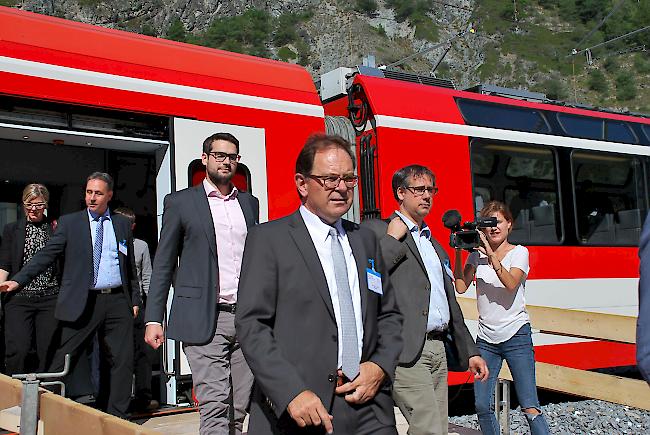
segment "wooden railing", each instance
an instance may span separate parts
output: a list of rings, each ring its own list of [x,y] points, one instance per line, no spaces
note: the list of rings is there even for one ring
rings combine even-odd
[[[536,362],[536,375],[538,387],[554,391],[626,405],[650,411],[650,386],[644,381],[540,362]],[[532,328],[544,333],[628,343],[635,343],[636,317],[538,306],[527,305]],[[478,320],[478,315],[475,298],[457,297],[466,320]],[[512,381],[511,372],[505,363],[498,377]]]

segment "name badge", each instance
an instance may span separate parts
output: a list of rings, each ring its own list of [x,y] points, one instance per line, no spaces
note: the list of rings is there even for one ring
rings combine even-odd
[[[380,295],[383,295],[383,291],[381,278],[381,274],[374,269],[374,260],[369,258],[370,267],[366,269],[368,288],[369,290],[374,292]]]
[[[128,251],[127,247],[126,240],[123,240],[119,242],[118,247],[119,252],[126,256],[128,255]]]

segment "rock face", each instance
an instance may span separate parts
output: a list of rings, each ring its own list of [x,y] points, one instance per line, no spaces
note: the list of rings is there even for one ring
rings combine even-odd
[[[503,12],[492,12],[487,8],[495,2],[477,0],[429,1],[429,9],[418,15],[399,16],[398,10],[391,7],[411,0],[150,0],[0,0],[0,4],[12,4],[22,9],[102,26],[162,37],[168,36],[171,25],[179,20],[188,36],[201,44],[201,37],[215,21],[240,15],[251,9],[262,10],[269,19],[282,23],[280,17],[295,13],[301,17],[291,22],[295,40],[278,43],[274,35],[283,24],[271,28],[264,43],[270,57],[303,64],[316,79],[323,73],[338,67],[360,65],[365,55],[374,54],[378,64],[390,64],[408,58],[398,66],[408,71],[452,79],[458,88],[466,88],[482,82],[546,92],[559,99],[579,98],[580,102],[619,109],[625,107],[633,110],[650,111],[645,77],[637,78],[637,99],[620,102],[611,94],[587,91],[588,70],[584,69],[578,79],[532,60],[530,55],[521,55],[512,46],[513,35],[525,38],[532,28],[551,33],[566,33],[570,27],[557,13],[553,14],[534,3],[523,17],[508,28],[503,28]],[[554,55],[560,59],[567,48],[557,49]],[[614,75],[607,77],[613,88]],[[501,17],[496,25],[492,15]],[[473,24],[476,31],[467,31]],[[506,51],[500,48],[506,45],[510,48]],[[585,89],[576,88],[576,83]],[[364,9],[363,4],[372,6]],[[548,91],[552,84],[554,91]]]

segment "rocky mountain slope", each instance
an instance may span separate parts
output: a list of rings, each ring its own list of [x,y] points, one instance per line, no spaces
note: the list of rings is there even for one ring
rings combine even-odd
[[[219,0],[0,0],[0,4],[88,23],[298,63],[307,67],[314,77],[339,66],[353,66],[361,63],[364,56],[374,54],[377,64],[390,64],[410,57],[396,67],[417,73],[453,79],[458,88],[467,88],[480,82],[545,92],[550,98],[622,110],[650,113],[650,30],[642,31],[590,51],[591,63],[587,62],[587,53],[570,56],[571,49],[584,49],[650,25],[650,1],[644,0],[573,0]],[[589,33],[614,8],[613,13],[597,31]]]

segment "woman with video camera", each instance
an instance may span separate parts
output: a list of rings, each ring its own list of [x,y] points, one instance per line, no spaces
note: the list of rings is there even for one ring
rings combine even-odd
[[[474,384],[475,404],[482,433],[486,435],[496,435],[500,433],[499,425],[494,413],[494,394],[496,381],[505,358],[512,374],[516,393],[530,428],[532,435],[549,434],[550,430],[539,404],[536,387],[534,354],[529,317],[525,307],[524,289],[529,269],[529,254],[526,246],[509,244],[508,236],[512,227],[512,214],[504,202],[490,201],[479,212],[480,217],[494,217],[497,221],[497,226],[479,230],[480,246],[470,254],[463,270],[460,249],[456,249],[454,273],[457,293],[465,293],[475,276],[476,282],[477,304],[479,315],[477,346],[489,369],[488,382]]]

